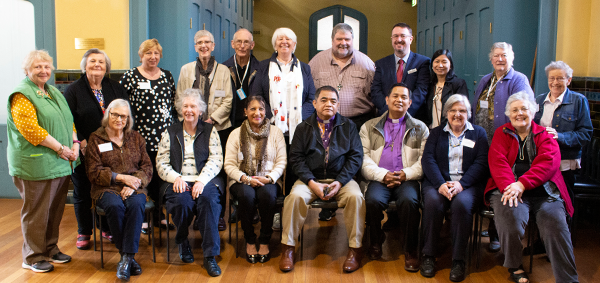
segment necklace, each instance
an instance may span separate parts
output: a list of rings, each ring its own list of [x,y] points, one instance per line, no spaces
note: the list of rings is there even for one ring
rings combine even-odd
[[[395,142],[397,139],[400,133],[401,129],[401,125],[399,125],[399,128],[396,134],[393,134],[391,135],[395,137],[393,138],[390,147],[391,145],[390,151],[393,152],[393,150]]]
[[[524,160],[524,149],[526,145],[529,135],[525,138],[525,139],[523,143],[523,146],[521,146],[521,151],[519,153],[519,158],[520,160]]]
[[[438,122],[435,124],[439,125],[441,121],[441,113],[438,113],[438,107],[437,102],[439,101],[441,105],[441,98],[443,87],[437,86],[436,85],[435,97],[434,95],[433,102],[433,107],[435,111],[435,117],[432,117]]]

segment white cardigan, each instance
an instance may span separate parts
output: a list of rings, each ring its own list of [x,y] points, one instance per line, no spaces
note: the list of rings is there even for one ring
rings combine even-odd
[[[219,131],[226,129],[231,127],[230,115],[232,104],[233,96],[229,69],[225,65],[219,64],[215,64],[216,69],[209,75],[209,80],[212,80],[212,84],[210,88],[210,93],[208,101],[205,101],[207,105],[207,112],[209,117],[215,122],[214,126]],[[177,85],[177,98],[187,89],[192,87],[195,80],[195,73],[196,61],[193,61],[184,65],[181,69]],[[224,91],[224,96],[220,97],[215,97],[216,91]],[[179,114],[180,121],[182,119],[181,114]],[[200,89],[203,90],[202,84]]]
[[[280,177],[282,176],[287,164],[287,160],[286,145],[282,131],[277,127],[273,125],[270,125],[270,131],[265,152],[267,162],[263,166],[265,174],[271,178],[282,187],[282,181]],[[241,126],[232,131],[227,140],[224,167],[226,173],[228,177],[228,188],[235,183],[240,183],[240,178],[246,174],[239,169],[242,159],[238,159],[241,153],[240,136]]]

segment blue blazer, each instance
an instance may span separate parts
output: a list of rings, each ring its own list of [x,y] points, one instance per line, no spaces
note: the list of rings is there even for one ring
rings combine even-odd
[[[263,97],[266,103],[266,115],[269,119],[273,117],[269,98],[269,91],[270,87],[269,80],[269,70],[270,62],[276,62],[277,53],[275,51],[270,59],[264,60],[260,62],[255,81],[251,88],[251,95],[259,95]],[[315,110],[313,104],[314,96],[316,91],[313,80],[310,67],[307,63],[300,62],[303,79],[302,120],[308,119]],[[293,67],[298,59],[292,54]]]
[[[591,140],[593,129],[590,114],[589,104],[585,96],[579,93],[567,89],[561,104],[554,112],[552,119],[552,127],[556,129],[558,133],[558,137],[557,141],[559,145],[561,154],[561,160],[567,160],[581,158],[582,151],[582,147]],[[534,118],[534,122],[539,124],[544,112],[544,101],[549,93],[545,93],[536,97],[536,101],[540,108]]]
[[[488,153],[489,147],[485,130],[481,126],[473,125],[474,130],[467,130],[464,137],[475,142],[475,146],[471,148],[463,146],[463,160],[462,164],[463,176],[459,182],[465,190],[472,188],[484,190],[489,176]],[[425,177],[423,183],[423,187],[431,186],[437,188],[447,181],[451,181],[449,173],[449,160],[448,156],[449,150],[449,133],[444,131],[445,124],[432,129],[426,143],[421,161],[423,170]]]
[[[428,85],[430,81],[430,58],[413,52],[411,52],[404,68],[402,83],[406,84],[412,92],[412,104],[408,111],[415,118],[422,120],[426,112],[425,108],[425,103],[428,90]],[[372,100],[380,115],[389,109],[384,99],[389,92],[393,84],[397,83],[396,72],[396,63],[394,53],[375,62],[376,69],[371,87],[371,94]],[[416,70],[414,73],[410,70]]]

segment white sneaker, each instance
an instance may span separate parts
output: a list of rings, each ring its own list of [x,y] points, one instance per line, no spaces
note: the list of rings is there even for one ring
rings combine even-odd
[[[29,269],[35,272],[39,272],[40,273],[53,271],[54,267],[54,266],[47,261],[43,260],[30,265],[26,263],[22,263],[22,268],[27,269]]]
[[[280,213],[275,213],[274,216],[272,228],[275,231],[280,231],[281,216]]]

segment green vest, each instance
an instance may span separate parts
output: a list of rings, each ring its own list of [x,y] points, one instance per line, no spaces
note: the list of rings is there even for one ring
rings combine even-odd
[[[46,84],[46,88],[52,99],[41,95],[41,90],[27,77],[17,85],[8,99],[7,108],[8,117],[7,122],[7,133],[8,137],[7,156],[10,175],[25,180],[35,181],[52,179],[71,175],[71,167],[69,161],[60,158],[54,150],[41,145],[35,146],[26,140],[16,127],[14,123],[11,111],[11,99],[17,93],[21,93],[34,105],[39,125],[64,146],[72,147],[73,141],[73,117],[64,96],[53,86]]]

